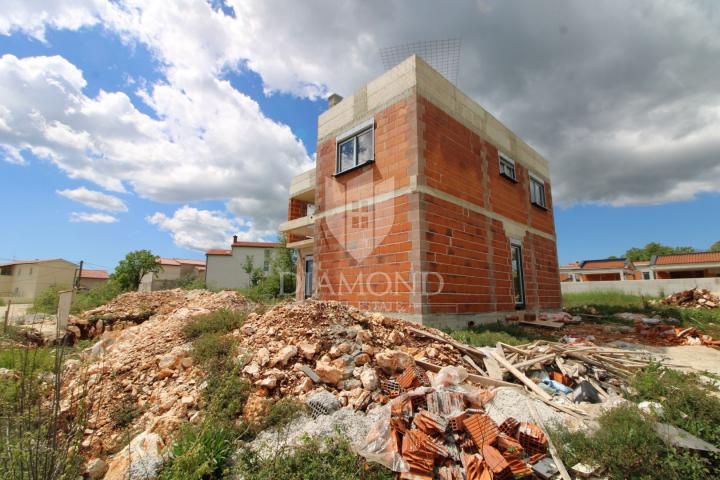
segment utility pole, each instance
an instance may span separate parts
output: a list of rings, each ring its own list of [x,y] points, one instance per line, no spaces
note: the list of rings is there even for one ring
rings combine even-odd
[[[78,290],[80,285],[80,281],[82,274],[84,262],[82,259],[79,263],[79,268],[78,272],[77,277],[75,280],[74,290]]]

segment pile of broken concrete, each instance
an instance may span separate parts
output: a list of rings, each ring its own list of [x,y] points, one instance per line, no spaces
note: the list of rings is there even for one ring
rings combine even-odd
[[[305,397],[307,393],[321,387],[337,395],[342,406],[350,405],[362,410],[374,403],[387,403],[388,395],[380,389],[384,381],[415,364],[415,360],[423,360],[441,366],[462,364],[461,355],[447,343],[413,335],[411,329],[422,329],[442,338],[450,339],[440,331],[375,313],[367,313],[337,302],[308,301],[301,303],[286,303],[277,305],[262,315],[251,313],[242,327],[232,334],[237,338],[245,364],[241,372],[257,386],[256,397],[281,398],[288,396]]]
[[[720,308],[720,298],[719,298],[707,289],[696,288],[679,292],[669,295],[660,301],[661,304],[685,307],[685,308],[710,309]]]

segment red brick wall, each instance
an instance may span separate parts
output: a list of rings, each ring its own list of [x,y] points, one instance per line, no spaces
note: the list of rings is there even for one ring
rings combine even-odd
[[[430,195],[423,195],[422,206],[427,229],[423,237],[427,242],[425,257],[429,273],[428,292],[434,292],[438,284],[437,275],[441,275],[444,283],[442,293],[426,296],[428,313],[479,313],[514,310],[510,256],[510,239],[506,237],[502,222]],[[554,226],[550,185],[545,182],[547,210],[530,204],[529,171],[516,161],[517,183],[499,174],[498,149],[424,98],[418,99],[419,129],[422,136],[422,155],[421,180],[428,186],[554,236]],[[555,242],[536,234],[528,233],[522,238],[513,238],[522,242],[526,310],[559,308],[561,304],[558,264]]]
[[[288,211],[288,220],[292,220],[303,217],[307,215],[308,203],[298,199],[292,198],[289,200]],[[290,243],[303,240],[305,238],[297,235],[289,234],[286,242]]]
[[[316,275],[315,279],[318,298],[344,301],[359,307],[379,311],[410,311],[411,272],[410,253],[413,249],[409,194],[371,205],[366,203],[351,211],[329,215],[325,212],[347,204],[391,192],[409,185],[410,176],[414,175],[417,167],[415,146],[417,139],[415,128],[417,115],[414,96],[400,101],[375,114],[375,162],[335,177],[336,159],[336,144],[333,136],[318,145],[316,176],[316,202],[318,215],[324,215],[316,224],[317,234],[314,248]]]

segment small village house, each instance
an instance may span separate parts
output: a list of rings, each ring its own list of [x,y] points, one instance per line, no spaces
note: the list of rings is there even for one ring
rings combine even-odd
[[[91,290],[103,286],[109,279],[109,275],[107,271],[103,270],[96,270],[83,268],[80,274],[80,277],[78,285],[80,289]]]
[[[204,277],[205,271],[205,261],[192,259],[166,258],[157,258],[161,267],[160,271],[155,273],[151,272],[144,275],[141,280],[139,290],[147,292],[179,287],[181,283],[192,280]]]
[[[5,301],[11,301],[16,304],[21,303],[32,303],[38,294],[52,286],[56,286],[62,289],[71,289],[79,265],[63,259],[37,259],[35,260],[19,260],[0,264],[0,297]]]
[[[239,241],[235,235],[230,249],[211,249],[206,252],[206,262],[207,268],[205,278],[207,288],[218,289],[231,289],[246,288],[250,286],[250,277],[246,272],[244,268],[248,258],[252,258],[254,268],[259,268],[265,273],[269,272],[275,249],[283,245],[275,242],[253,242]]]
[[[561,281],[566,282],[582,282],[603,281],[634,280],[639,277],[637,271],[632,261],[624,258],[612,259],[586,260],[579,262],[574,262],[559,267]]]

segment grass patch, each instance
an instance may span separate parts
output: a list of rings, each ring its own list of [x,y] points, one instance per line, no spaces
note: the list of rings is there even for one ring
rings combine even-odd
[[[187,424],[181,427],[176,441],[173,446],[169,460],[160,474],[160,480],[201,480],[227,478],[231,464],[232,455],[235,449],[235,432],[222,423],[216,422],[204,422],[199,426]]]
[[[183,328],[183,334],[187,339],[192,340],[196,339],[204,334],[211,333],[228,333],[242,326],[247,316],[247,312],[222,309],[215,312],[197,317],[188,323]]]
[[[288,425],[306,413],[308,409],[304,403],[294,398],[284,398],[274,403],[271,407],[267,415],[263,418],[262,429],[275,428],[280,429]]]
[[[637,374],[631,384],[635,392],[631,395],[631,399],[637,402],[647,400],[659,402],[663,406],[665,421],[685,430],[715,445],[720,445],[720,399],[715,395],[712,387],[702,382],[696,374],[687,374],[671,369],[664,368],[657,364],[653,364]]]
[[[56,356],[55,349],[46,347],[30,348],[15,347],[0,349],[0,368],[5,368],[18,371],[24,368],[23,362],[29,362],[33,367],[33,372],[52,372],[55,367]]]
[[[449,333],[454,339],[467,344],[478,347],[487,346],[495,346],[498,341],[509,345],[519,345],[528,343],[541,337],[524,330],[518,325],[510,323],[501,323],[499,322],[480,325],[471,329],[454,331]]]
[[[569,465],[579,462],[601,465],[606,468],[612,478],[627,478],[698,479],[711,478],[711,472],[720,470],[720,456],[713,454],[704,454],[668,447],[655,432],[653,424],[657,419],[683,429],[715,445],[720,444],[720,399],[713,395],[711,388],[706,386],[693,374],[688,375],[656,365],[652,365],[635,375],[631,383],[633,393],[628,398],[635,402],[649,400],[658,402],[663,406],[664,418],[656,419],[639,411],[634,405],[622,406],[606,412],[598,419],[599,428],[595,433],[575,432],[562,428],[550,431],[563,459]]]
[[[136,419],[142,414],[142,411],[138,405],[133,400],[129,395],[116,403],[111,407],[108,413],[110,420],[115,428],[126,428]]]
[[[193,347],[191,355],[195,364],[200,365],[211,371],[215,370],[219,371],[229,367],[236,348],[236,344],[234,340],[219,333],[205,333],[196,339],[193,343]]]
[[[614,314],[624,312],[641,313],[649,317],[658,316],[665,318],[673,318],[679,321],[680,325],[697,327],[713,337],[720,337],[720,309],[709,310],[705,309],[695,309],[670,306],[657,303],[658,298],[641,296],[612,291],[605,292],[566,293],[562,296],[564,309],[573,314],[581,314],[586,313],[603,316],[600,321],[611,320],[616,323],[623,323],[616,319],[610,319]]]
[[[272,457],[262,458],[253,451],[246,449],[240,452],[237,468],[239,477],[245,480],[265,480],[272,479],[295,480],[325,479],[344,480],[390,480],[396,478],[394,473],[376,464],[368,464],[352,451],[349,440],[345,436],[335,435],[324,439],[306,437],[299,446],[293,449],[282,450]]]

